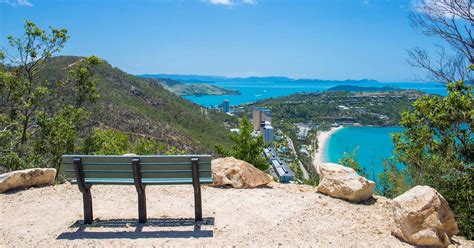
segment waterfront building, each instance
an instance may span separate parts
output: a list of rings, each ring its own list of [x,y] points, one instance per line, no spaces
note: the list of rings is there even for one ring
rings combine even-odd
[[[230,101],[226,99],[222,102],[221,106],[222,104],[222,109],[224,113],[229,113],[230,111]]]

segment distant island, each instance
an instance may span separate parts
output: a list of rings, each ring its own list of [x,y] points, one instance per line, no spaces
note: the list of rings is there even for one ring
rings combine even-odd
[[[240,95],[240,91],[227,89],[221,87],[206,83],[183,83],[179,81],[173,79],[165,78],[159,78],[155,80],[167,90],[179,96],[192,96],[215,95]]]
[[[259,77],[255,76],[247,77],[228,77],[220,76],[198,75],[192,75],[170,74],[143,74],[137,76],[145,78],[166,78],[175,80],[186,83],[202,83],[211,84],[217,82],[272,82],[276,83],[281,82],[309,83],[330,83],[353,84],[355,83],[360,84],[382,84],[379,81],[371,79],[365,79],[355,80],[351,79],[343,80],[333,80],[311,79],[296,79],[287,77],[277,76],[269,76]]]
[[[329,88],[327,91],[339,91],[358,92],[378,92],[397,91],[401,91],[402,89],[398,87],[387,86],[379,87],[374,87],[370,86],[364,87],[365,86],[346,85],[340,85]]]

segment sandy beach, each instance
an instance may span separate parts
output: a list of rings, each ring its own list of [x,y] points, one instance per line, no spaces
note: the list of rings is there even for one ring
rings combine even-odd
[[[314,154],[313,159],[313,163],[316,168],[316,169],[319,173],[319,164],[323,163],[323,152],[327,143],[327,142],[332,134],[333,134],[337,131],[343,128],[343,126],[338,126],[340,127],[331,127],[330,130],[326,131],[318,132],[317,139],[318,144],[318,148]]]

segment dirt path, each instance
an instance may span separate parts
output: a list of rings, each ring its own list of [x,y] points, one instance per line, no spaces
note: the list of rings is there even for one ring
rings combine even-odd
[[[193,195],[191,186],[151,186],[147,188],[147,200],[149,223],[141,225],[136,223],[137,213],[137,195],[133,186],[96,186],[92,187],[95,223],[91,226],[82,226],[82,197],[75,185],[64,184],[59,186],[31,189],[8,194],[0,194],[0,247],[51,246],[174,246],[206,245],[219,246],[275,246],[279,245],[288,246],[385,247],[400,247],[408,246],[389,234],[394,222],[391,220],[390,203],[381,197],[373,205],[358,205],[335,199],[316,193],[312,187],[302,186],[273,184],[271,188],[244,190],[203,187],[203,208],[205,223],[199,227],[193,224]]]

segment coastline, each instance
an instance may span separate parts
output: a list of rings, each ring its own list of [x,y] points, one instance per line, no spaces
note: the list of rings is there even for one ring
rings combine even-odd
[[[324,162],[323,161],[323,151],[325,150],[327,143],[329,139],[334,133],[343,128],[344,128],[344,126],[341,126],[337,127],[331,127],[330,130],[326,131],[318,132],[317,137],[318,147],[317,151],[314,152],[313,159],[313,164],[315,167],[317,172],[319,173],[319,165]]]

